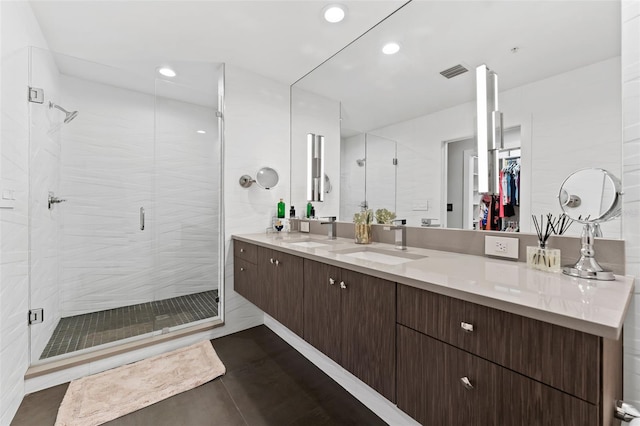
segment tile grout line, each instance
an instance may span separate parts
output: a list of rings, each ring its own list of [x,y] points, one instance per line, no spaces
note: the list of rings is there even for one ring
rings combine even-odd
[[[223,379],[223,377],[220,377],[220,380],[225,390],[236,408],[237,411],[245,424],[245,425],[249,426],[249,424],[246,419],[236,402],[231,393],[228,389]]]

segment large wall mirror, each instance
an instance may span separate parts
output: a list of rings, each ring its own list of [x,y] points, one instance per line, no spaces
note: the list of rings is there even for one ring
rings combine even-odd
[[[620,3],[616,1],[410,1],[291,87],[291,204],[305,205],[305,161],[307,132],[325,135],[325,170],[334,188],[316,208],[317,216],[334,216],[348,222],[361,207],[392,209],[411,226],[436,226],[472,228],[477,195],[474,191],[474,147],[476,119],[475,67],[485,64],[499,75],[499,106],[504,115],[505,142],[510,150],[504,154],[504,168],[518,160],[518,222],[511,227],[532,233],[531,214],[561,213],[557,199],[558,189],[567,175],[580,168],[599,167],[621,176],[621,120]],[[602,230],[605,238],[621,238],[620,219],[606,223]],[[389,42],[397,43],[401,50],[389,56],[381,48]],[[440,73],[457,66],[469,70],[449,78]],[[567,234],[579,235],[580,227],[574,225]]]

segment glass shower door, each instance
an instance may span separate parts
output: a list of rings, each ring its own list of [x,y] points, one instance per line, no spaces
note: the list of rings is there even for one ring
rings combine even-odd
[[[150,74],[142,77],[114,68],[32,47],[30,51],[29,85],[43,89],[43,103],[29,103],[30,121],[30,310],[42,308],[44,321],[30,326],[32,364],[48,361],[80,351],[89,351],[162,332],[219,316],[218,290],[222,275],[220,195],[221,145],[218,124],[218,87],[224,73],[220,64],[186,64],[184,77],[177,82],[157,80]],[[61,202],[49,204],[50,195]]]

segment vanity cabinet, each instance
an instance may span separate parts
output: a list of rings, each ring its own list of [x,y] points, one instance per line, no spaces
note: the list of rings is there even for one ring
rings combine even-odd
[[[471,424],[556,425],[613,425],[613,401],[621,396],[621,342],[614,342],[592,335],[407,286],[398,285],[398,407],[424,424],[450,424],[461,421]]]
[[[395,401],[395,372],[396,364],[395,355],[396,287],[395,283],[311,260],[304,259],[304,339],[391,401]]]
[[[292,255],[275,250],[257,246],[257,269],[259,285],[258,296],[258,306],[290,330],[302,337],[303,333],[303,259]]]
[[[234,240],[234,289],[245,298],[270,315],[292,331],[301,336],[303,331],[303,260],[299,257],[236,240]]]
[[[258,298],[257,271],[257,246],[242,241],[234,240],[234,290],[245,298],[258,306]]]

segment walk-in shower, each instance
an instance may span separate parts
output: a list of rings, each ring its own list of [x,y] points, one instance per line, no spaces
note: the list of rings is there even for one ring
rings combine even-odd
[[[49,104],[49,108],[55,108],[65,113],[64,123],[66,124],[73,120],[78,114],[78,111],[68,111],[60,106],[50,101]]]
[[[30,325],[32,364],[44,363],[82,353],[177,330],[220,317],[220,284],[223,280],[221,209],[221,138],[219,116],[223,70],[221,63],[171,63],[179,73],[173,80],[157,74],[154,66],[123,70],[35,48],[29,48],[29,86],[43,89],[43,103],[28,102],[30,125],[30,189],[29,200],[30,232],[30,310],[44,315],[32,315],[36,321]],[[66,202],[51,207],[51,195]]]

